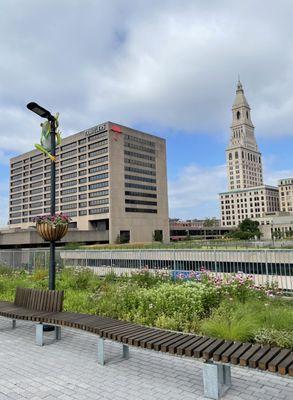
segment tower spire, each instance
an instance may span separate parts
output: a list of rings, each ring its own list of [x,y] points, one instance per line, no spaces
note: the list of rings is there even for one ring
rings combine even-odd
[[[262,176],[261,155],[258,148],[254,134],[254,127],[250,115],[250,107],[245,97],[243,87],[238,75],[238,79],[235,98],[232,109],[232,120],[230,141],[227,150],[227,159],[229,186],[229,190],[241,189],[256,186],[262,184]]]

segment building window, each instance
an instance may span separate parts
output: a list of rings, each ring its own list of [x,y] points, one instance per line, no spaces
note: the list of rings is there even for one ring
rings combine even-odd
[[[126,207],[125,210],[125,212],[129,212],[144,213],[157,213],[157,210],[155,209],[148,209],[132,208]]]

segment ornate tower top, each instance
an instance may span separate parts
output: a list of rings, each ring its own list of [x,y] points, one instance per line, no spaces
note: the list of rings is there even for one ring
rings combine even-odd
[[[235,190],[262,185],[263,181],[262,172],[261,153],[259,152],[254,133],[254,127],[250,115],[250,107],[246,99],[242,84],[238,78],[235,100],[232,107],[232,120],[230,141],[226,150],[227,169],[229,186],[229,190]]]
[[[245,97],[243,88],[242,84],[238,78],[238,80],[236,94],[235,100],[233,105],[232,109],[241,107],[245,107],[249,109],[250,110],[249,104],[248,103]]]
[[[231,128],[231,136],[230,140],[229,147],[242,146],[250,149],[258,152],[258,149],[254,134],[254,128],[253,124],[251,120],[250,111],[251,110],[249,105],[244,94],[242,83],[238,80],[236,92],[236,96],[232,108],[232,114],[233,116]]]

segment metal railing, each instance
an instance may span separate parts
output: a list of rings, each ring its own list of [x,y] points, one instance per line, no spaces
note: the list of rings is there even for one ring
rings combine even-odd
[[[150,249],[144,250],[64,250],[57,249],[56,254],[57,268],[68,267],[88,267],[101,276],[112,272],[118,275],[129,274],[134,271],[145,269],[152,271],[168,271],[174,275],[174,271],[199,271],[204,268],[217,274],[242,272],[247,275],[253,275],[257,284],[262,285],[274,282],[283,290],[293,291],[293,250],[201,250],[169,249],[156,250]],[[49,252],[45,249],[35,250],[24,249],[20,250],[0,250],[0,266],[31,271],[38,268],[47,268],[49,264]]]
[[[49,257],[50,259],[49,249],[42,249],[38,250],[34,249],[20,249],[18,250],[0,250],[0,270],[2,266],[3,267],[11,268],[15,270],[21,270],[23,269],[29,272],[33,271],[40,268],[49,268]],[[64,265],[60,256],[60,251],[56,249],[56,266],[59,270]]]
[[[176,250],[111,250],[61,251],[61,256],[64,266],[69,267],[81,266],[93,268],[94,272],[100,275],[105,275],[112,272],[118,275],[130,273],[143,268],[153,271],[199,271],[204,268],[217,274],[242,272],[247,275],[253,275],[255,282],[259,285],[275,282],[282,290],[293,290],[293,250]]]

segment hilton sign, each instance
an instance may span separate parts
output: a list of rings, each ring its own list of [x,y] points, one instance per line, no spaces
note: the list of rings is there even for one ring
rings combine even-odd
[[[98,125],[92,128],[85,130],[84,133],[86,136],[90,136],[94,134],[102,132],[106,130],[107,130],[107,125],[105,122],[104,124]]]

